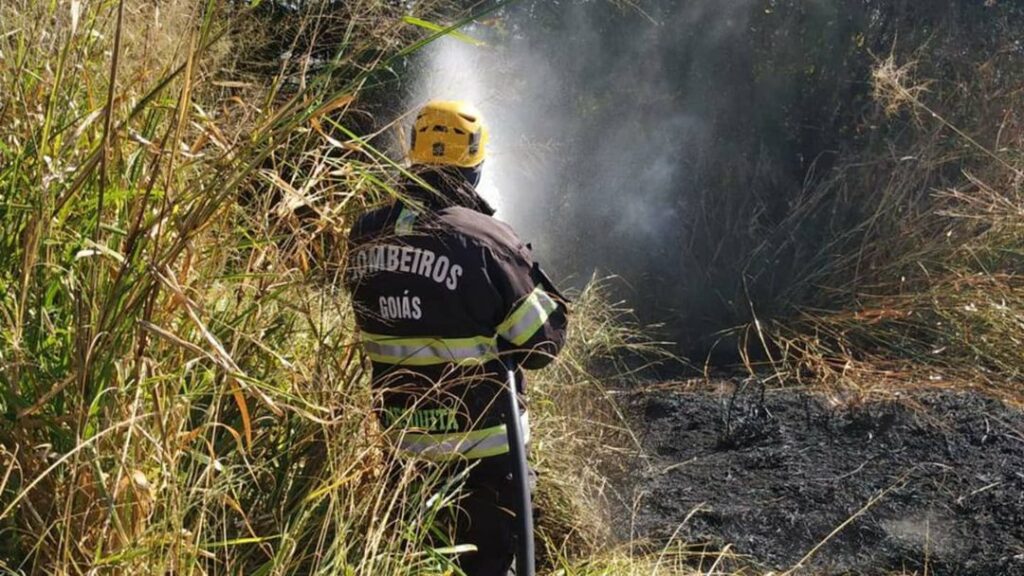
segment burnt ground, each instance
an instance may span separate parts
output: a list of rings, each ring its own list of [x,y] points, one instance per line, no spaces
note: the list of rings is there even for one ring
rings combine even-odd
[[[637,489],[644,495],[636,512],[636,532],[659,543],[676,537],[718,551],[731,544],[730,551],[744,555],[754,573],[789,569],[847,520],[867,508],[819,549],[795,574],[908,574],[1000,576],[1024,575],[1024,412],[976,392],[927,391],[905,392],[900,399],[837,403],[801,390],[763,390],[755,384],[732,382],[715,387],[679,385],[627,396],[626,406],[652,459]]]

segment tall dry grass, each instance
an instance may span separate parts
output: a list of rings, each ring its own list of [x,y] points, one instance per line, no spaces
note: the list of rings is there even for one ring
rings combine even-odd
[[[131,573],[277,571],[305,566],[337,566],[376,574],[411,569],[427,560],[416,546],[426,528],[402,502],[417,495],[381,492],[373,473],[377,446],[358,407],[362,368],[351,347],[345,304],[308,283],[262,220],[234,205],[238,192],[288,187],[265,160],[290,150],[327,166],[327,145],[314,146],[308,126],[329,111],[341,122],[337,102],[354,98],[368,75],[351,74],[255,101],[250,83],[232,78],[237,53],[248,42],[232,30],[241,15],[225,3],[62,2],[10,2],[3,6],[3,173],[2,179],[2,372],[5,413],[1,557],[7,570],[35,573],[80,573],[102,566]],[[384,165],[352,161],[362,172],[309,178],[320,186],[342,186],[352,211],[388,191],[372,178]],[[364,3],[372,29],[395,44],[416,40],[376,3]],[[370,66],[395,53],[378,51],[375,37],[360,29],[361,39],[347,48]],[[360,513],[339,514],[354,502],[375,502]],[[396,527],[406,531],[408,539],[393,538]]]
[[[919,384],[982,387],[1016,401],[1021,400],[1024,324],[1024,126],[1019,115],[1020,90],[1011,79],[1021,77],[1020,59],[1005,51],[990,60],[978,64],[955,84],[923,77],[916,60],[900,59],[895,53],[879,58],[871,78],[882,121],[904,126],[903,138],[889,140],[889,152],[849,162],[802,196],[779,229],[797,230],[805,222],[826,223],[835,232],[813,253],[803,254],[804,271],[792,300],[806,303],[791,317],[745,327],[746,338],[763,337],[764,350],[784,376],[845,386],[878,388]],[[772,258],[773,254],[757,254],[754,258]]]
[[[332,276],[345,254],[340,239],[356,213],[393,195],[399,167],[371,145],[363,108],[366,92],[383,81],[378,73],[439,35],[403,21],[405,8],[385,1],[311,2],[290,16],[230,2],[55,1],[14,0],[0,7],[0,310],[0,572],[15,574],[309,574],[450,574],[457,547],[446,547],[433,519],[457,502],[459,486],[422,467],[405,465],[389,476],[386,445],[369,409],[367,366],[353,342],[351,309]],[[594,454],[633,455],[635,445],[592,368],[624,348],[646,348],[596,286],[582,295],[566,359],[534,380],[536,459],[541,475],[542,532],[549,565],[566,573],[599,574],[583,559],[609,542],[608,487]],[[416,15],[428,19],[446,7],[440,2],[419,3]]]

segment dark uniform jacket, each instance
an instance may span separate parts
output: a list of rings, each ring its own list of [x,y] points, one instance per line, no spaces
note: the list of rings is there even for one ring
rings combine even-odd
[[[533,260],[530,251],[508,225],[489,216],[486,209],[457,206],[421,189],[413,188],[411,195],[419,200],[408,203],[399,202],[365,214],[352,229],[345,280],[352,297],[362,344],[373,365],[373,379],[381,419],[390,432],[399,435],[402,449],[437,459],[456,457],[478,458],[504,453],[504,398],[501,394],[506,378],[506,361],[525,369],[543,368],[560,351],[565,339],[567,319],[564,300]],[[520,375],[517,382],[521,393],[525,383]]]

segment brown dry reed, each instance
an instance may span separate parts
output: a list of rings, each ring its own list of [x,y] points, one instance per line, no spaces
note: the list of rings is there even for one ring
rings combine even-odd
[[[795,288],[819,293],[790,317],[745,327],[748,341],[761,342],[777,377],[846,388],[884,392],[915,385],[983,388],[1013,402],[1021,402],[1024,325],[1024,130],[1020,116],[1019,59],[1004,51],[976,65],[956,83],[919,78],[915,57],[901,64],[894,53],[878,59],[871,78],[874,96],[887,121],[905,126],[906,137],[888,141],[889,152],[848,162],[803,195],[781,227],[794,226],[829,209],[833,225],[845,216],[850,219],[821,250]],[[935,181],[957,183],[929,186]]]

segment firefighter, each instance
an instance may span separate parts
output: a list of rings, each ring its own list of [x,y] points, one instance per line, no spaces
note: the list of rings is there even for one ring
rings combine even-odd
[[[522,369],[539,369],[550,363],[564,345],[567,322],[566,303],[510,226],[492,217],[495,212],[477,192],[488,137],[480,112],[469,104],[456,101],[431,101],[419,113],[413,126],[410,155],[412,177],[404,187],[403,199],[363,215],[351,230],[349,259],[344,280],[352,297],[363,348],[373,365],[373,384],[380,419],[401,455],[438,462],[448,474],[467,472],[455,528],[456,543],[475,545],[477,551],[464,554],[457,561],[468,576],[504,576],[510,569],[515,550],[514,487],[505,427],[506,407],[502,394],[507,372],[503,362],[515,362],[518,393],[526,393]],[[528,413],[524,408],[519,416],[528,439]]]

